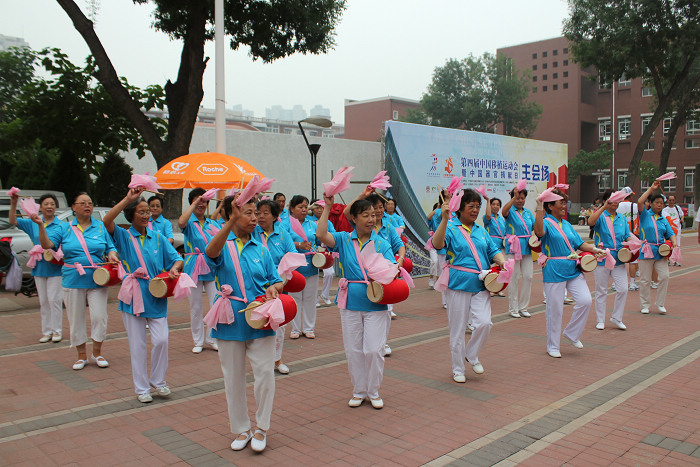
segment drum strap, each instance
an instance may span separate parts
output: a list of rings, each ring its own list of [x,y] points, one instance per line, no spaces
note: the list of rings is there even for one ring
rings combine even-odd
[[[262,231],[261,236],[261,240],[264,246],[269,249],[267,242],[267,237],[264,231],[263,233]]]
[[[243,298],[237,297],[231,293],[231,294],[228,298],[235,300],[240,301],[247,304],[248,302],[246,295],[244,282],[240,264],[239,256],[236,248],[232,240],[227,240],[226,243],[228,250],[230,256],[232,260],[237,279]]]
[[[459,271],[478,274],[481,274],[483,267],[479,256],[475,246],[464,228],[460,225],[459,229],[466,241],[477,264],[478,270],[450,264],[447,260],[443,264],[443,269],[439,277],[434,286],[434,289],[443,292],[448,288],[449,284],[450,269],[455,269]]]
[[[143,277],[147,280],[151,280],[147,272],[148,270],[145,263],[139,243],[133,235],[127,230],[133,246],[135,252],[139,261],[140,265],[147,276]]]
[[[520,213],[516,207],[515,213],[520,220],[523,225],[526,232],[527,232],[527,236],[525,236],[529,238],[531,236],[531,232],[525,221],[523,217]]]
[[[605,219],[609,232],[612,238],[613,246],[613,250],[617,250],[616,236],[614,228],[613,222],[610,216],[603,214],[603,215]]]
[[[77,262],[72,265],[64,264],[64,266],[77,269],[80,276],[85,274],[84,267],[95,268],[99,267],[95,265],[89,252],[83,235],[81,231],[74,225],[70,225],[79,242],[80,243],[87,258],[90,263],[90,266],[85,266]]]
[[[339,280],[339,290],[337,299],[338,307],[343,310],[347,309],[348,285],[350,283],[362,283],[369,285],[369,281],[361,258],[359,244],[359,240],[353,240],[352,242],[354,249],[359,268],[363,276],[363,280],[349,280],[344,277]]]
[[[194,223],[195,227],[198,231],[202,237],[205,245],[208,244],[209,240],[208,241],[207,237],[202,229],[198,220],[197,219]]]
[[[474,244],[466,230],[462,225],[458,229],[462,234],[468,244],[472,254],[476,262],[479,272],[484,269],[480,259],[478,252]]]
[[[499,236],[496,236],[492,235],[492,237],[497,238],[503,239],[504,237],[503,231],[501,229],[498,221],[498,217],[494,217],[492,216],[493,220],[494,218],[493,223],[495,224],[499,234]]]
[[[538,264],[544,266],[549,259],[574,260],[580,265],[580,257],[572,247],[568,239],[563,230],[558,223],[554,221],[550,218],[546,218],[559,233],[562,236],[568,247],[572,253],[571,255],[566,257],[562,256],[556,257],[549,257],[543,252],[539,254],[538,259]]]

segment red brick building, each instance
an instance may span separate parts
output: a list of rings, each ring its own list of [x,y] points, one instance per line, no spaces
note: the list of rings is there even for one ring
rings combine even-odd
[[[614,163],[578,180],[571,188],[572,202],[589,203],[606,188],[619,188],[627,185],[626,176],[633,153],[645,125],[651,119],[653,102],[652,89],[644,87],[640,79],[627,80],[623,79],[615,83],[612,88],[600,87],[594,77],[594,69],[581,69],[573,60],[566,37],[551,39],[498,49],[497,53],[502,53],[512,58],[518,69],[532,70],[531,97],[544,108],[534,139],[568,144],[569,159],[581,149],[592,151],[604,143],[614,149]],[[678,179],[666,182],[665,191],[676,196],[679,203],[693,203],[693,189],[696,165],[700,160],[700,121],[689,121],[678,130],[667,168],[676,172]],[[668,118],[655,130],[642,159],[658,165],[665,135],[672,119]],[[638,181],[632,188],[639,194],[646,187]]]
[[[381,141],[385,120],[397,120],[406,115],[408,109],[420,109],[420,101],[390,96],[379,98],[359,101],[346,99],[344,108],[345,112],[344,121],[345,131],[344,138],[374,142]]]

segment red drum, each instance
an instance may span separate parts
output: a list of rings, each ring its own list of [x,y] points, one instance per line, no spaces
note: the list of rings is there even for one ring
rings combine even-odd
[[[580,262],[578,266],[582,272],[590,272],[595,270],[598,265],[598,261],[596,256],[589,252],[582,252],[580,258]]]
[[[118,263],[107,263],[96,269],[93,274],[93,280],[97,285],[107,287],[116,285],[122,282],[118,275]]]
[[[152,279],[149,283],[149,291],[155,298],[165,298],[173,296],[174,290],[179,278],[173,279],[169,278],[169,272],[163,272]]]
[[[52,251],[48,249],[44,251],[43,256],[44,260],[53,264],[62,265],[64,264],[63,259],[59,260],[55,259],[53,254]]]
[[[532,235],[528,240],[528,244],[531,250],[537,252],[537,253],[541,253],[541,242],[539,238],[535,235]]]
[[[385,305],[398,303],[407,299],[409,295],[409,289],[408,285],[404,280],[396,279],[390,283],[385,285],[371,280],[367,288],[367,293],[368,299],[374,303],[383,304]]]
[[[304,276],[300,273],[296,271],[292,271],[292,278],[288,280],[284,277],[284,292],[293,293],[300,292],[304,289],[306,284],[306,280]]]
[[[666,242],[660,245],[659,244],[658,251],[660,256],[663,257],[669,257],[672,251],[672,244],[670,240],[667,240]]]
[[[399,236],[404,244],[405,245],[407,245],[408,241],[408,237],[404,235]]]
[[[334,265],[334,259],[332,255],[323,248],[319,248],[318,252],[312,256],[312,265],[320,269],[326,269]]]
[[[500,283],[496,281],[502,269],[498,266],[493,266],[484,279],[484,284],[487,290],[493,293],[498,293],[506,289],[508,283]]]
[[[403,267],[409,274],[412,272],[413,268],[413,264],[411,260],[407,257],[404,257],[404,260]],[[395,255],[395,258],[398,262],[398,255]]]
[[[249,326],[254,329],[270,330],[271,328],[267,322],[267,319],[259,320],[255,320],[251,319],[251,312],[262,304],[266,302],[266,297],[263,295],[258,297],[243,310],[245,314],[245,318]],[[283,322],[280,326],[284,325],[293,320],[297,313],[297,305],[295,301],[291,296],[284,294],[280,294],[278,299],[282,300],[283,308],[285,317]]]
[[[630,263],[638,259],[640,255],[640,250],[634,253],[627,247],[622,247],[618,252],[618,259],[623,263]]]

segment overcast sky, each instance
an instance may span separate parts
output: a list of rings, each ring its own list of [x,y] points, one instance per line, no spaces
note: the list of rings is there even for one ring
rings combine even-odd
[[[268,64],[252,61],[247,50],[226,51],[226,107],[238,104],[255,112],[255,116],[264,117],[266,108],[276,104],[288,108],[300,103],[307,111],[316,104],[330,108],[332,120],[343,123],[344,99],[365,100],[389,95],[419,100],[430,81],[434,67],[443,65],[448,58],[464,58],[470,54],[495,53],[497,48],[561,36],[562,22],[567,14],[566,0],[493,0],[489,2],[466,0],[350,0],[337,31],[336,48],[325,55],[296,55]],[[151,29],[151,6],[137,6],[130,0],[101,0],[96,29],[119,75],[126,76],[133,85],[163,84],[169,79],[175,79],[182,45]],[[76,63],[82,63],[89,51],[67,16],[54,0],[0,0],[0,34],[23,37],[32,48],[59,47]],[[211,59],[204,76],[204,106],[214,108],[214,43],[207,43],[206,53]],[[78,4],[87,12],[87,0],[77,0]]]

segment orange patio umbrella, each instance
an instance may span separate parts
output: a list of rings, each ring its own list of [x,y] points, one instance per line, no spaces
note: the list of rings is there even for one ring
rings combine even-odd
[[[155,175],[158,184],[164,189],[173,189],[201,187],[206,189],[217,188],[223,189],[234,188],[241,188],[256,175],[262,178],[262,173],[250,164],[236,157],[214,152],[206,152],[204,153],[194,153],[179,157],[171,161],[159,169]]]

